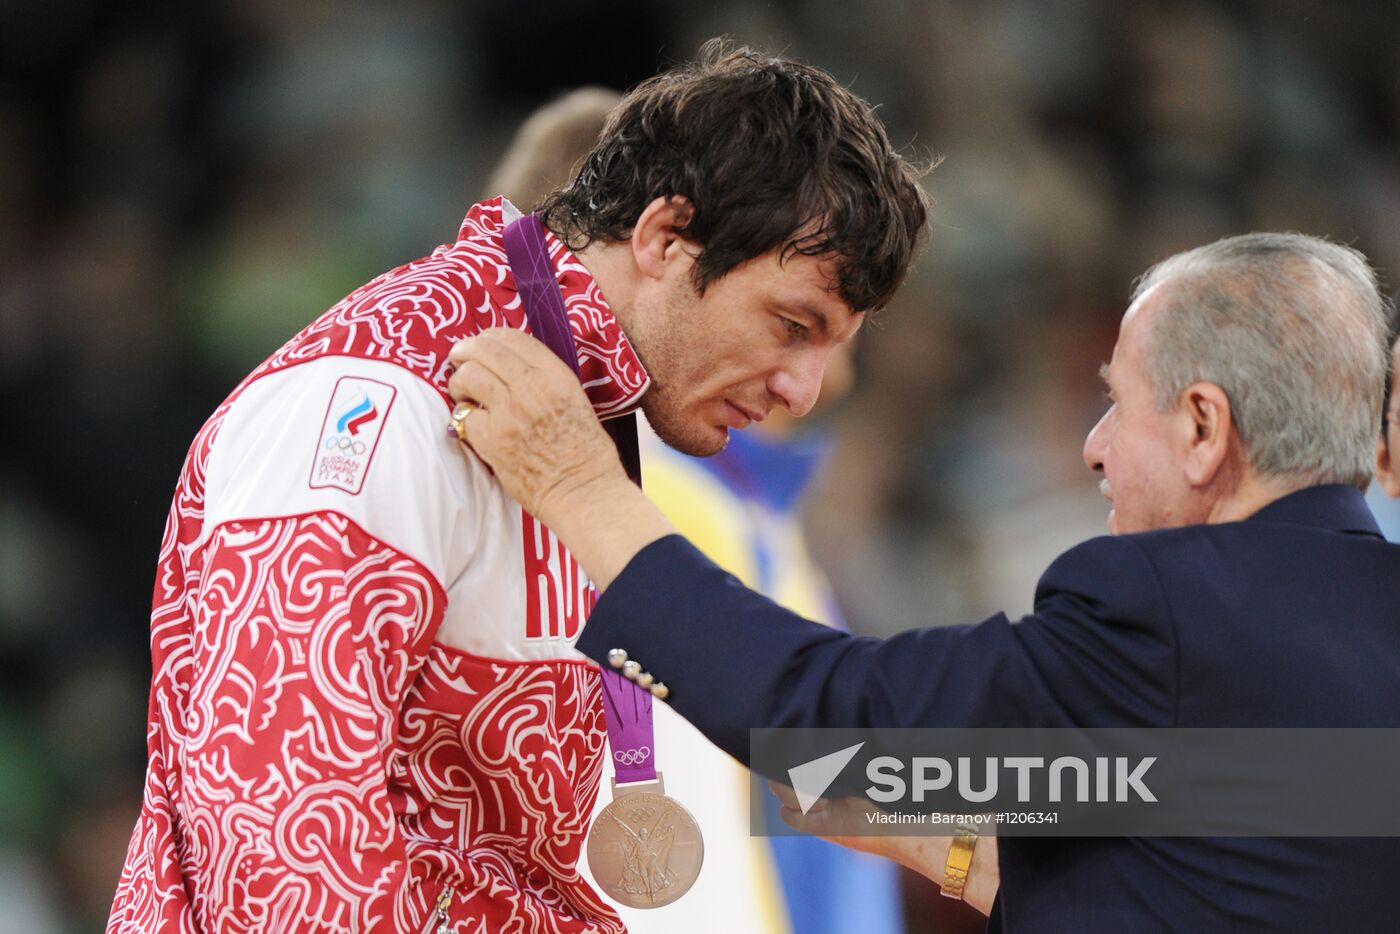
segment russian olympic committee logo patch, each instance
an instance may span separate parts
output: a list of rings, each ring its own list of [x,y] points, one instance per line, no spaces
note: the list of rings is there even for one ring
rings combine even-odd
[[[313,460],[309,484],[313,488],[338,488],[353,495],[360,492],[383,428],[396,394],[395,388],[387,384],[360,377],[342,377],[337,382],[328,406]]]

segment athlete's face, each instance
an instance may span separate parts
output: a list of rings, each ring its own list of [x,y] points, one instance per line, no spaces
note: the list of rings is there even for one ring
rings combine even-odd
[[[650,307],[638,308],[627,332],[654,383],[642,402],[648,421],[664,442],[688,454],[707,456],[724,449],[730,429],[743,429],[780,406],[795,417],[806,414],[816,401],[827,365],[837,347],[855,335],[862,321],[830,287],[829,263],[797,253],[781,259],[775,250],[741,264],[697,294],[690,281],[690,263],[681,263],[668,272],[666,287],[657,290]]]

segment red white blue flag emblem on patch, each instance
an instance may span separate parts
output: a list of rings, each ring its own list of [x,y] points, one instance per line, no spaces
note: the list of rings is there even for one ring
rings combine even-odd
[[[313,460],[309,484],[313,488],[336,488],[352,494],[360,492],[396,393],[394,386],[361,377],[342,377],[338,381],[330,399]]]
[[[378,411],[374,405],[373,401],[366,393],[361,401],[341,415],[337,422],[337,431],[347,433],[352,436],[357,435],[362,426],[371,422],[378,417]]]

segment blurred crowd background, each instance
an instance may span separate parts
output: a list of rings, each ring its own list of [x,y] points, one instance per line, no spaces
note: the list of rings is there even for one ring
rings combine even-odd
[[[1132,279],[1158,258],[1220,236],[1255,229],[1291,229],[1338,238],[1365,251],[1393,284],[1400,279],[1400,9],[1392,0],[1129,0],[651,2],[223,0],[140,9],[90,0],[0,3],[0,933],[100,930],[140,800],[148,676],[147,621],[156,555],[179,466],[196,428],[238,380],[296,330],[363,281],[450,240],[521,119],[534,107],[582,83],[622,89],[691,54],[703,39],[721,33],[822,66],[878,105],[899,146],[943,161],[925,182],[936,204],[930,247],[902,295],[860,338],[857,392],[825,419],[837,449],[809,509],[814,552],[829,571],[853,628],[870,634],[1029,610],[1036,576],[1063,547],[1102,531],[1107,509],[1078,451],[1105,404],[1096,369],[1108,357]]]

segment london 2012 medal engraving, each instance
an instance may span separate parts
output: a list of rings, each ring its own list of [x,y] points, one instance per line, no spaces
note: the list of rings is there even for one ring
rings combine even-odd
[[[627,791],[624,786],[615,786],[617,797],[602,810],[594,822],[587,846],[588,863],[597,884],[611,899],[629,907],[641,909],[660,907],[675,901],[688,891],[698,877],[703,860],[704,847],[700,829],[689,811],[665,794],[647,790]]]

